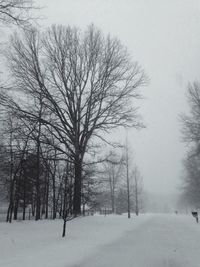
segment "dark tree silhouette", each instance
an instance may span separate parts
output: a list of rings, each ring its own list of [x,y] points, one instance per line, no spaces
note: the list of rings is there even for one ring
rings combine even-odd
[[[21,37],[14,35],[11,40],[11,43],[7,57],[9,61],[9,68],[13,80],[12,87],[17,90],[25,92],[28,98],[32,97],[31,102],[23,104],[25,102],[21,97],[20,105],[10,99],[6,98],[4,102],[18,113],[18,115],[30,121],[38,121],[48,129],[51,129],[54,137],[62,146],[59,147],[60,151],[66,154],[67,158],[73,163],[75,176],[74,182],[73,209],[75,216],[81,213],[81,198],[82,172],[84,157],[90,142],[93,137],[97,137],[103,140],[102,136],[104,132],[108,132],[113,129],[121,126],[137,128],[141,126],[137,112],[137,107],[133,104],[133,100],[139,97],[138,88],[146,83],[146,77],[143,71],[136,62],[132,62],[128,53],[118,39],[105,36],[97,29],[92,24],[84,33],[76,28],[60,26],[54,26],[44,33],[40,34],[36,29],[25,31]],[[46,113],[52,114],[48,117],[40,117],[36,114],[30,111],[30,104],[41,98]]]

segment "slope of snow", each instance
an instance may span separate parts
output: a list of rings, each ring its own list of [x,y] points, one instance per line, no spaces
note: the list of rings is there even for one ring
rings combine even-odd
[[[15,222],[11,224],[5,223],[0,223],[0,267],[65,267],[72,266],[96,253],[107,244],[111,243],[125,235],[129,231],[145,223],[152,215],[143,215],[136,218],[132,217],[129,221],[125,215],[118,216],[110,215],[108,216],[95,216],[76,219],[67,223],[67,234],[66,238],[61,238],[62,226],[62,220],[50,221],[41,221],[37,222],[33,221]]]

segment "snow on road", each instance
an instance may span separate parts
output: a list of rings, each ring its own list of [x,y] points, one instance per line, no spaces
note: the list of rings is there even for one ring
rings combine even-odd
[[[62,221],[47,221],[35,222],[31,221],[23,222],[17,222],[12,224],[0,223],[0,267],[119,267],[200,267],[200,224],[197,224],[192,216],[174,215],[144,215],[128,220],[126,216],[96,216],[76,219],[67,223],[67,238],[61,239]]]
[[[85,261],[73,266],[74,267],[154,267],[200,267],[200,225],[195,223],[193,219],[189,216],[163,215],[156,215],[149,219],[145,224],[141,225],[136,229],[131,230],[118,240],[105,246],[97,253],[85,260]]]

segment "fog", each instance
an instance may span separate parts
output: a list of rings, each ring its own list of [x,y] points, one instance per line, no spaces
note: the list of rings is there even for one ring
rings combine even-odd
[[[185,154],[186,149],[185,145],[181,141],[181,127],[179,118],[180,112],[187,112],[186,94],[186,90],[188,82],[199,78],[200,61],[200,55],[199,51],[200,43],[200,2],[196,0],[171,0],[169,1],[159,0],[85,0],[64,0],[38,1],[35,2],[44,8],[39,11],[43,18],[41,23],[44,27],[53,23],[68,25],[75,25],[84,29],[88,24],[93,23],[104,32],[118,37],[121,41],[128,49],[133,59],[137,61],[145,70],[150,80],[149,85],[140,89],[144,98],[137,103],[140,107],[140,112],[147,127],[141,131],[129,130],[128,135],[129,141],[134,152],[133,162],[138,165],[143,177],[145,190],[156,193],[157,192],[168,194],[173,194],[179,191],[182,168],[182,160]]]

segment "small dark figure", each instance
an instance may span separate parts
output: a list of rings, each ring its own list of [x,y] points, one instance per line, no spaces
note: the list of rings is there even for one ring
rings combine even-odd
[[[177,209],[175,212],[176,216],[178,213]]]
[[[191,212],[193,217],[195,217],[197,224],[198,222],[198,212],[193,212],[195,211]]]

